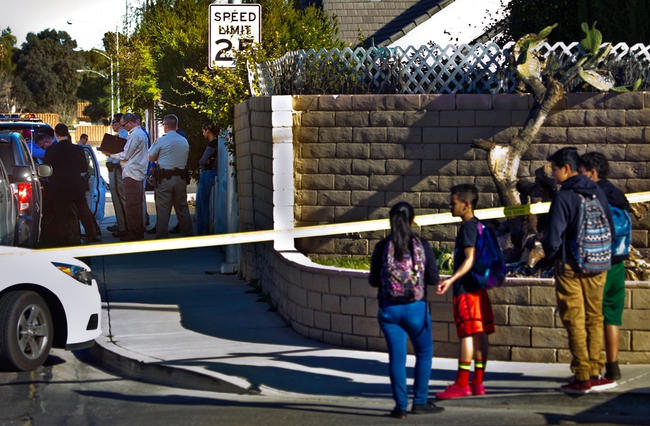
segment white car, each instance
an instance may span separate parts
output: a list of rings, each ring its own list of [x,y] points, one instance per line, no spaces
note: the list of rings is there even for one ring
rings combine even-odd
[[[96,281],[90,276],[90,268],[82,262],[62,252],[51,250],[36,251],[22,248],[0,246],[0,340],[0,368],[17,371],[26,371],[35,369],[44,363],[52,347],[70,350],[92,346],[94,339],[100,336],[101,300]]]

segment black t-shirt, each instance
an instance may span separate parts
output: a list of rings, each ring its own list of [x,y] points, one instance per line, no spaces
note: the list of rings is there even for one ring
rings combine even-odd
[[[385,248],[388,243],[388,236],[376,244],[371,260],[371,264],[369,278],[370,285],[378,288],[378,297],[381,301],[381,290],[382,286],[381,277],[381,272]],[[429,243],[423,237],[418,237],[423,245],[425,256],[425,274],[424,276],[426,285],[438,285],[439,281],[439,273],[435,255]],[[424,300],[426,301],[426,292]]]
[[[461,224],[456,237],[453,261],[454,261],[454,273],[459,268],[465,260],[465,248],[470,247],[476,247],[478,236],[478,219],[474,217],[468,221]],[[481,290],[472,274],[468,272],[453,284],[453,294],[455,295],[473,292]]]

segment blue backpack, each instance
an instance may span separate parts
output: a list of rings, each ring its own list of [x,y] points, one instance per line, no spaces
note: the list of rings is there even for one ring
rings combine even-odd
[[[609,223],[603,208],[596,196],[586,197],[580,194],[576,194],[580,197],[580,204],[578,218],[578,226],[575,239],[570,241],[570,246],[575,259],[581,272],[589,274],[596,274],[608,271],[611,267],[612,249],[612,235]]]
[[[472,268],[471,273],[481,288],[486,290],[503,285],[507,274],[507,268],[505,263],[496,237],[489,227],[487,227],[479,221],[477,225],[478,229],[478,234],[477,243],[475,249],[475,260]]]
[[[425,288],[424,276],[425,268],[425,256],[424,247],[419,238],[412,238],[412,244],[413,248],[412,253],[403,253],[402,261],[398,261],[395,257],[395,247],[392,238],[389,238],[385,248],[382,267],[380,275],[382,286],[381,290],[382,298],[400,303],[409,303],[424,299],[426,293]]]
[[[612,215],[614,227],[613,233],[612,252],[612,256],[627,256],[630,250],[632,230],[632,223],[630,215],[627,210],[615,207],[610,205],[610,210]]]

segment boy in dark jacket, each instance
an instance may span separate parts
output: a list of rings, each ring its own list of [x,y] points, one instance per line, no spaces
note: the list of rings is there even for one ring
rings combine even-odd
[[[581,200],[580,195],[591,198],[595,195],[606,215],[612,230],[612,220],[606,195],[597,184],[578,172],[580,163],[576,148],[568,147],[559,150],[546,159],[551,162],[552,174],[556,184],[561,184],[561,188],[554,194],[544,231],[543,244],[546,260],[555,262],[554,276],[559,313],[568,335],[569,347],[572,356],[571,369],[575,376],[569,384],[562,386],[561,390],[567,393],[585,394],[593,390],[601,390],[616,386],[615,382],[601,377],[600,373],[605,365],[601,355],[603,344],[602,294],[606,278],[606,272],[594,274],[583,273],[579,268],[570,247],[570,242],[575,239],[580,226],[579,219]]]
[[[618,360],[618,355],[620,336],[620,329],[625,300],[625,274],[624,261],[629,258],[629,254],[613,254],[611,267],[607,274],[603,297],[603,310],[605,333],[606,367],[605,378],[612,380],[619,380],[621,376]],[[610,206],[630,213],[630,205],[624,193],[607,180],[609,172],[609,166],[607,158],[600,152],[590,152],[581,156],[580,172],[588,177],[593,181],[605,192]]]

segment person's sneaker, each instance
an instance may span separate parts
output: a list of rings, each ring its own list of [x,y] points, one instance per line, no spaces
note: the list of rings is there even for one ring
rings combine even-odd
[[[447,399],[451,399],[472,396],[472,391],[469,385],[463,388],[456,387],[454,383],[451,385],[447,386],[445,391],[437,393],[436,394],[437,399],[441,399],[442,400]]]
[[[117,232],[119,231],[119,227],[116,223],[115,225],[109,226],[107,227],[107,231],[112,232]]]
[[[401,419],[406,419],[407,417],[407,412],[408,411],[395,408],[390,412],[389,416],[394,418]]]
[[[616,387],[618,384],[614,381],[606,378],[599,375],[600,376],[592,376],[590,379],[591,385],[591,389],[595,391],[600,391],[610,389]]]
[[[415,415],[424,414],[435,414],[444,411],[444,407],[439,407],[434,404],[430,402],[425,403],[427,404],[413,404],[411,413]]]
[[[485,395],[485,389],[483,384],[475,384],[477,385],[471,384],[473,385],[470,385],[472,391],[472,395],[476,396]]]
[[[610,362],[606,363],[606,371],[605,376],[607,379],[614,380],[620,380],[621,378],[621,374],[619,366],[618,361],[615,361],[610,363]]]
[[[179,224],[175,224],[177,225],[167,231],[170,233],[168,234],[180,234],[180,226]]]
[[[568,394],[574,394],[583,395],[591,392],[592,385],[591,384],[591,380],[583,381],[579,381],[575,379],[568,384],[560,387],[562,391]]]

